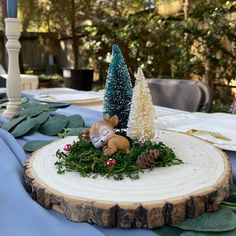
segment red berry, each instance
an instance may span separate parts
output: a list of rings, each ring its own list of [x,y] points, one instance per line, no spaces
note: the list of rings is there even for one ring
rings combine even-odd
[[[109,169],[110,168],[117,164],[117,162],[114,158],[110,158],[106,161],[106,165]]]
[[[71,144],[66,144],[64,147],[64,151],[69,152],[71,148]]]

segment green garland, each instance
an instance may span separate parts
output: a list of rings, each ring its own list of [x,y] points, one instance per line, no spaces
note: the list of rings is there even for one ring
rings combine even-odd
[[[119,151],[115,153],[112,157],[116,160],[116,165],[110,168],[106,166],[106,161],[109,159],[105,156],[104,156],[101,150],[94,147],[91,142],[77,141],[72,144],[69,152],[58,150],[56,154],[58,159],[55,163],[57,170],[59,174],[65,173],[67,171],[75,171],[79,172],[81,176],[86,177],[90,177],[95,178],[100,175],[108,178],[112,177],[116,180],[121,180],[125,177],[129,177],[132,179],[139,179],[139,172],[143,172],[143,169],[139,168],[136,163],[137,158],[143,151],[158,149],[160,154],[155,163],[150,167],[150,171],[156,167],[164,167],[174,165],[182,164],[184,162],[182,160],[178,159],[172,149],[161,142],[159,144],[148,141],[141,145],[138,145],[133,142],[130,149],[129,153],[125,154]]]

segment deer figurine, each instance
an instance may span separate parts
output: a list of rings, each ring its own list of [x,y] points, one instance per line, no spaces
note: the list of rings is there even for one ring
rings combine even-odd
[[[115,152],[120,151],[125,152],[123,153],[128,153],[130,144],[129,143],[128,139],[120,135],[115,134],[115,132],[114,128],[118,123],[118,117],[115,115],[110,118],[109,114],[104,115],[104,120],[101,120],[92,125],[90,129],[87,129],[84,131],[82,140],[87,142],[91,141],[95,148],[103,148],[103,151],[104,155],[109,157],[113,155]]]

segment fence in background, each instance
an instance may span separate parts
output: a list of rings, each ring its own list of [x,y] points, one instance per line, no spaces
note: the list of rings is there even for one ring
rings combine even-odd
[[[33,72],[37,74],[49,72],[57,70],[57,71],[61,72],[62,68],[68,67],[71,65],[71,61],[73,57],[72,50],[68,39],[59,40],[56,33],[33,33],[23,32],[20,39],[21,47],[21,54],[23,62],[23,66],[25,70],[33,70]],[[5,45],[4,40],[4,33],[0,30],[0,62],[6,69],[7,65],[5,63],[4,54],[4,50]]]

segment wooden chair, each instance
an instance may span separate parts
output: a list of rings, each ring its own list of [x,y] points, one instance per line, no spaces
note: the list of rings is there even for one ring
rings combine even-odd
[[[37,75],[32,75],[22,74],[20,75],[21,79],[21,84],[22,90],[33,90],[38,88],[39,80],[39,79]],[[4,74],[0,75],[0,87],[6,87],[6,84],[7,74]]]
[[[193,112],[200,111],[205,112],[209,112],[211,108],[212,100],[212,93],[208,85],[200,81],[185,80],[171,79],[158,79],[160,78],[155,79],[151,78],[153,79],[148,79],[148,85],[151,93],[153,104],[156,105],[188,111]]]

